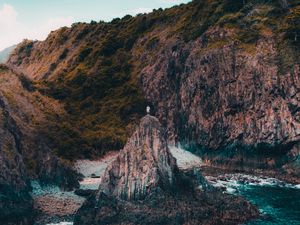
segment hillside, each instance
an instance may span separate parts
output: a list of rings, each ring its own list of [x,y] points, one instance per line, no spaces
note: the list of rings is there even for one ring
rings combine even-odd
[[[64,113],[62,105],[57,101],[42,95],[32,87],[27,79],[21,75],[16,74],[4,65],[0,64],[0,80],[1,84],[0,91],[0,115],[1,119],[0,130],[0,188],[1,192],[0,199],[0,218],[1,222],[7,224],[10,220],[21,221],[30,221],[34,215],[32,212],[33,203],[32,198],[29,192],[31,189],[29,181],[36,180],[48,184],[55,184],[66,190],[78,185],[77,176],[70,168],[68,162],[63,160],[59,159],[49,147],[41,131],[49,115],[58,117]]]
[[[194,151],[213,164],[224,164],[244,167],[279,167],[296,159],[299,154],[300,120],[299,102],[300,96],[299,89],[300,7],[297,0],[241,0],[235,1],[225,0],[196,0],[190,3],[164,10],[155,10],[149,14],[142,14],[135,17],[128,16],[108,22],[76,23],[70,28],[62,28],[51,33],[45,41],[41,42],[26,41],[20,44],[8,61],[9,67],[31,80],[35,88],[44,95],[55,99],[63,104],[67,113],[58,120],[50,119],[45,132],[51,147],[61,156],[68,158],[89,157],[95,155],[101,155],[108,150],[121,148],[131,133],[135,122],[144,114],[145,104],[153,105],[154,113],[167,128],[169,143],[174,144],[180,143]]]

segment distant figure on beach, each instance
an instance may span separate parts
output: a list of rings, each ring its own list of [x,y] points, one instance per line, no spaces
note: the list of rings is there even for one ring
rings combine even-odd
[[[147,114],[149,115],[150,113],[150,106],[147,106],[146,109]]]

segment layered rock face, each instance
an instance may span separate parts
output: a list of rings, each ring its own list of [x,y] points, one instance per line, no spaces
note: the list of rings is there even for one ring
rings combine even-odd
[[[253,43],[242,43],[233,39],[241,32],[235,27],[222,27],[216,26],[208,29],[205,34],[194,41],[187,43],[179,39],[170,40],[167,33],[162,34],[153,51],[160,56],[155,58],[148,52],[144,54],[136,53],[138,58],[143,58],[145,66],[140,75],[140,86],[148,100],[155,105],[157,115],[164,125],[168,127],[168,136],[170,141],[184,145],[198,153],[210,163],[215,164],[225,164],[242,168],[271,168],[280,167],[291,160],[295,160],[299,154],[299,149],[296,144],[300,139],[300,122],[299,118],[300,92],[300,85],[299,56],[287,47],[283,50],[279,50],[279,44],[274,33],[265,34]],[[256,16],[261,15],[261,10],[259,6],[251,12]],[[289,51],[289,59],[285,59],[282,51]],[[289,60],[289,66],[285,65],[285,60]],[[152,31],[154,35],[160,31]],[[143,39],[138,48],[142,47]],[[285,157],[291,154],[295,157]]]
[[[157,116],[168,131],[168,139],[174,143],[180,143],[192,147],[212,164],[229,164],[233,166],[262,168],[279,167],[299,156],[299,148],[295,144],[299,142],[299,37],[299,2],[295,0],[283,1],[239,1],[215,1],[196,1],[166,10],[157,10],[148,15],[140,15],[135,18],[128,17],[105,24],[76,24],[69,29],[63,28],[51,34],[45,42],[27,41],[20,45],[7,62],[11,67],[23,72],[31,79],[51,81],[60,89],[68,87],[76,97],[74,101],[86,97],[89,101],[81,101],[77,104],[84,108],[99,102],[98,97],[90,94],[91,85],[104,77],[115,75],[114,71],[125,71],[126,75],[130,74],[130,83],[138,86],[145,98],[155,106]],[[126,60],[132,64],[112,69],[106,66]],[[86,111],[90,115],[108,104],[104,104]],[[76,95],[81,82],[85,85],[84,94]],[[112,86],[113,91],[128,90],[128,87]],[[130,112],[135,110],[125,107],[115,112]],[[105,117],[107,113],[103,111],[94,118]],[[122,83],[123,76],[112,83]],[[93,90],[103,90],[96,85]],[[127,35],[128,29],[133,35]],[[118,93],[113,100],[120,97]],[[95,118],[92,122],[97,123]]]
[[[120,153],[118,157],[107,169],[104,175],[101,179],[100,191],[108,195],[112,195],[124,199],[143,199],[152,192],[159,189],[164,190],[170,190],[176,183],[176,174],[178,171],[175,158],[170,153],[165,140],[163,137],[164,133],[157,118],[147,115],[141,121],[139,126]]]
[[[36,179],[46,183],[56,184],[64,188],[71,188],[78,185],[77,177],[76,173],[71,170],[69,166],[62,162],[62,160],[56,157],[47,140],[44,134],[44,130],[48,124],[49,118],[59,118],[64,112],[63,106],[57,101],[56,101],[37,92],[30,81],[22,75],[16,74],[4,65],[0,65],[0,81],[2,85],[0,88],[0,99],[5,110],[5,115],[7,115],[13,123],[13,128],[9,128],[8,126],[4,126],[4,129],[9,131],[16,141],[19,153],[25,166],[27,169],[27,176],[32,179]],[[14,145],[11,141],[7,140],[7,144]]]
[[[89,198],[78,211],[76,215],[74,224],[78,225],[89,224],[163,224],[238,224],[257,216],[258,212],[251,204],[239,198],[223,194],[217,190],[208,187],[207,183],[198,171],[185,174],[181,173],[178,168],[175,160],[171,155],[167,146],[164,132],[156,118],[148,115],[142,119],[140,124],[118,157],[107,169],[101,179],[101,183],[97,194],[93,194]]]
[[[33,203],[32,199],[28,192],[30,189],[28,185],[28,178],[22,156],[22,148],[20,138],[20,132],[15,122],[9,113],[5,102],[0,93],[0,219],[1,223],[10,224],[28,224],[32,221],[33,215],[32,216]]]
[[[39,131],[38,126],[46,121],[46,115],[54,112],[59,113],[61,110],[60,106],[52,100],[31,89],[29,84],[26,86],[20,77],[3,65],[0,65],[0,81],[1,85],[0,90],[0,221],[4,224],[32,224],[34,215],[32,198],[30,194],[31,189],[30,184],[30,180],[34,179],[46,183],[56,184],[65,189],[70,189],[78,185],[77,174],[71,170],[68,166],[63,164],[60,159],[55,156],[53,152],[46,143],[43,135]]]
[[[157,115],[168,125],[169,137],[178,141],[193,140],[206,148],[215,149],[230,145],[235,141],[240,141],[245,144],[266,143],[274,144],[279,143],[285,144],[291,142],[299,141],[300,129],[300,124],[298,108],[300,95],[299,91],[300,87],[299,65],[294,65],[291,71],[285,74],[278,74],[279,67],[275,64],[277,55],[272,38],[259,41],[253,50],[258,52],[254,55],[248,55],[233,43],[226,45],[219,49],[207,49],[202,39],[196,41],[187,45],[179,42],[173,43],[161,50],[161,57],[143,70],[141,77],[141,84],[146,96],[157,106]],[[180,50],[172,51],[172,45],[178,46]],[[206,35],[215,35],[209,33]]]

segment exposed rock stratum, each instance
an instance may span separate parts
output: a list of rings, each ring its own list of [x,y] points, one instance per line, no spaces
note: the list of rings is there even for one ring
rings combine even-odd
[[[257,210],[251,204],[240,198],[224,194],[210,187],[197,170],[184,174],[180,172],[175,161],[168,148],[164,130],[161,126],[157,118],[148,115],[141,119],[140,124],[116,159],[106,170],[102,177],[98,192],[90,197],[79,210],[75,218],[75,225],[84,224],[187,224],[237,224],[258,216]]]
[[[300,102],[299,56],[300,43],[299,34],[300,8],[298,0],[276,0],[272,1],[256,0],[223,0],[201,1],[195,0],[187,4],[164,10],[155,10],[149,14],[141,14],[136,17],[126,16],[108,23],[78,23],[69,28],[63,28],[51,33],[45,41],[26,41],[19,45],[8,61],[9,66],[23,73],[29,78],[46,85],[41,90],[65,102],[71,114],[67,117],[75,133],[82,132],[77,136],[85,138],[74,141],[73,134],[71,142],[77,154],[88,145],[90,149],[85,152],[103,152],[109,147],[121,148],[128,138],[125,131],[129,123],[136,122],[133,118],[141,116],[140,107],[144,101],[150,102],[155,110],[155,115],[167,129],[168,140],[192,150],[213,165],[244,169],[262,168],[269,169],[283,168],[285,172],[299,178]],[[67,144],[63,142],[56,147],[61,149]],[[94,130],[96,123],[101,133]],[[70,145],[63,153],[72,150]]]
[[[126,199],[140,199],[144,198],[152,191],[156,189],[168,190],[173,186],[176,181],[176,174],[178,171],[175,158],[170,153],[165,140],[163,137],[164,133],[157,118],[148,115],[142,119],[140,125],[129,140],[124,148],[120,153],[118,157],[107,169],[102,179],[100,190],[107,194]]]

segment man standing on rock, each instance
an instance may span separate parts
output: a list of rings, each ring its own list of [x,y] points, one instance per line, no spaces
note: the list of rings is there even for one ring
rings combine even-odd
[[[150,113],[150,106],[147,106],[146,109],[147,114],[149,115]]]

